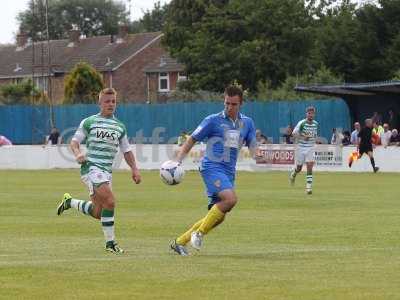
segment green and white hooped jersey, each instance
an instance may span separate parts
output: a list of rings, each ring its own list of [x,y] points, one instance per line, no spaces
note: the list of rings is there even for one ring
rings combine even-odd
[[[314,120],[310,123],[306,120],[308,119],[304,119],[300,121],[299,121],[293,131],[293,135],[298,137],[298,146],[303,148],[307,148],[315,146],[316,140],[318,133],[318,122]]]
[[[104,117],[99,114],[86,118],[82,121],[73,138],[73,139],[80,143],[86,140],[87,153],[86,154],[86,162],[81,167],[81,174],[83,175],[88,173],[91,166],[95,166],[107,172],[112,173],[112,165],[119,148],[124,153],[131,151],[127,136],[125,125],[113,116],[109,118]]]

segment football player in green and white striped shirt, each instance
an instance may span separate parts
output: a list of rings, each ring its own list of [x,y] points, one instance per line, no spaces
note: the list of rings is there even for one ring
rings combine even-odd
[[[306,184],[306,194],[312,194],[312,185],[313,177],[312,172],[315,160],[314,156],[316,139],[318,134],[318,122],[314,121],[315,113],[315,108],[311,106],[306,109],[306,119],[301,120],[296,126],[293,131],[293,136],[297,138],[296,159],[296,165],[290,174],[290,181],[293,186],[294,184],[297,173],[301,172],[303,164],[305,163],[307,167]]]
[[[88,188],[90,196],[90,201],[79,200],[73,198],[67,192],[57,209],[57,214],[60,215],[66,210],[73,207],[84,214],[100,219],[106,242],[106,250],[115,253],[123,253],[123,251],[117,244],[115,240],[114,227],[114,215],[115,199],[111,189],[112,177],[112,165],[119,148],[123,152],[124,158],[131,169],[133,181],[138,185],[141,180],[141,176],[136,164],[134,155],[130,147],[127,137],[125,125],[113,116],[116,108],[116,91],[110,87],[100,91],[99,98],[100,113],[89,117],[83,120],[72,139],[70,146],[78,163],[81,164],[81,179]],[[85,155],[81,150],[80,143],[86,140],[87,153]]]

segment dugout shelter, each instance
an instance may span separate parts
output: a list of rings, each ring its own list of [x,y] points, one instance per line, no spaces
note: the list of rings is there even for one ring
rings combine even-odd
[[[373,112],[377,112],[383,116],[384,122],[387,117],[388,112],[391,108],[397,115],[400,113],[400,81],[384,81],[382,82],[358,83],[347,83],[336,85],[299,85],[295,87],[295,91],[326,95],[343,99],[348,106],[352,122],[358,121],[362,121],[367,118],[372,116]]]

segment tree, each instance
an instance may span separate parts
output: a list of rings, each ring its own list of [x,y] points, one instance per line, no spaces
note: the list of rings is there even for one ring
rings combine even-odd
[[[225,85],[236,79],[246,88],[255,91],[259,80],[268,79],[273,86],[277,86],[288,74],[293,75],[308,71],[310,53],[313,46],[313,38],[312,19],[306,9],[304,1],[282,0],[283,1],[265,0],[244,1],[236,0],[229,1],[225,0],[173,0],[170,4],[164,31],[165,35],[163,41],[173,56],[186,65],[192,89],[202,89],[214,91],[221,91]]]
[[[99,92],[103,89],[104,85],[101,74],[97,72],[94,68],[87,63],[83,62],[80,62],[72,69],[70,74],[65,78],[64,85],[65,86],[64,91],[64,104],[85,103],[96,103]]]
[[[339,14],[334,26],[333,35],[329,33],[329,38],[332,38],[331,44],[335,47],[335,41],[343,46],[344,51],[332,57],[332,61],[324,63],[336,71],[344,73],[346,81],[358,82],[387,80],[391,78],[396,70],[400,67],[400,61],[399,57],[400,51],[400,22],[398,16],[400,12],[400,1],[394,0],[380,0],[378,4],[370,2],[367,2],[356,9],[352,8],[352,21],[349,16],[345,17],[343,13]],[[346,5],[341,5],[342,11],[346,9]],[[338,67],[334,67],[335,61]],[[349,8],[352,4],[347,5]]]
[[[68,37],[68,32],[74,24],[85,36],[92,36],[114,34],[118,32],[118,23],[127,23],[128,21],[125,5],[121,1],[98,0],[48,0],[48,12],[49,34],[50,39],[63,39]],[[43,40],[47,38],[45,15],[46,9],[45,0],[33,0],[29,2],[28,9],[22,12],[16,17],[21,31],[26,32],[35,40]]]
[[[28,79],[30,80],[25,80],[19,83],[12,83],[0,86],[0,102],[7,105],[22,104],[41,104],[47,100],[44,94],[39,91],[32,83],[32,80]]]
[[[324,66],[337,76],[348,82],[378,81],[392,78],[400,67],[400,1],[396,0],[359,1],[349,0],[256,0],[250,1],[230,0],[172,0],[169,5],[164,31],[163,42],[173,56],[186,65],[188,75],[190,80],[186,85],[189,90],[198,90],[221,91],[225,85],[236,79],[254,95],[259,90],[284,90],[295,78],[304,80],[315,75]]]
[[[273,89],[268,81],[260,81],[257,88],[258,92],[254,97],[258,100],[264,101],[273,100],[292,100],[313,99],[317,98],[315,94],[305,93],[298,93],[293,89],[299,84],[339,84],[343,82],[343,78],[335,74],[330,70],[323,65],[313,74],[306,74],[298,77],[294,76],[287,76],[284,82],[277,88]],[[324,96],[318,95],[318,98],[333,98],[330,96]]]
[[[167,13],[169,5],[167,4],[161,5],[160,1],[156,2],[151,10],[146,10],[143,16],[140,20],[134,21],[130,23],[130,32],[136,33],[147,32],[153,32],[162,31],[164,26]]]
[[[392,78],[392,80],[400,81],[400,69],[398,70],[394,73],[394,74]]]
[[[327,65],[334,73],[341,74],[348,81],[353,81],[358,55],[357,42],[360,38],[359,23],[356,17],[356,5],[348,1],[344,1],[339,5],[333,6],[329,6],[316,22],[316,33],[314,53],[315,60],[314,63]]]
[[[165,3],[162,7],[160,2],[159,1],[154,4],[154,6],[152,10],[147,10],[144,14],[142,18],[140,19],[140,23],[141,23],[145,32],[150,32],[161,31],[163,28],[165,21],[167,13],[168,5],[166,4]]]

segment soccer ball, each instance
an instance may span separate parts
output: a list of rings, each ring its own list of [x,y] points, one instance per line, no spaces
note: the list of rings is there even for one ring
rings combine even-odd
[[[180,166],[178,162],[172,161],[170,160],[165,162],[161,165],[160,172],[160,176],[163,182],[168,185],[174,185],[178,184],[183,180],[184,174],[184,169]]]

